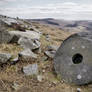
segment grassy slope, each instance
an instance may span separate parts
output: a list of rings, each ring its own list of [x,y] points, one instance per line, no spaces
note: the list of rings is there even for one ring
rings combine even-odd
[[[42,36],[40,40],[42,44],[41,45],[42,52],[38,54],[38,60],[34,61],[38,63],[39,67],[39,74],[44,76],[43,80],[42,82],[38,82],[36,78],[36,76],[24,76],[24,75],[21,71],[21,69],[22,67],[31,63],[31,61],[29,62],[23,62],[21,61],[15,65],[9,66],[11,65],[6,65],[0,72],[0,90],[1,90],[0,92],[77,92],[76,90],[77,88],[81,88],[83,90],[80,92],[92,92],[91,89],[92,91],[91,84],[90,87],[86,86],[78,87],[79,86],[70,85],[65,83],[64,84],[62,80],[60,81],[59,77],[54,74],[53,67],[53,60],[43,61],[42,61],[41,57],[44,56],[44,52],[46,48],[46,46],[51,44],[60,45],[64,39],[66,39],[70,34],[71,36],[71,33],[65,32],[64,32],[61,30],[56,28],[52,28],[47,26],[43,26],[37,23],[33,23],[32,25],[39,29],[43,34],[49,34],[51,39],[51,41],[50,42],[46,41],[46,39],[44,35]],[[6,45],[4,44],[0,46],[0,51],[3,52],[1,51],[6,51],[12,53],[14,52],[16,56],[16,54],[17,54],[20,49],[21,51],[20,47],[19,47],[15,45]],[[14,91],[12,87],[12,85],[16,82],[18,85],[19,83],[19,88],[21,88],[17,91]],[[44,71],[46,72],[43,72]]]

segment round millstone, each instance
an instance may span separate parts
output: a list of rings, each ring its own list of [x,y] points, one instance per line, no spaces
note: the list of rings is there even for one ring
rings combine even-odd
[[[54,59],[54,65],[56,73],[60,75],[63,80],[68,83],[72,83],[78,85],[82,85],[90,83],[92,83],[92,33],[88,32],[80,32],[82,33],[77,33],[72,35],[69,37],[64,41],[56,52]]]

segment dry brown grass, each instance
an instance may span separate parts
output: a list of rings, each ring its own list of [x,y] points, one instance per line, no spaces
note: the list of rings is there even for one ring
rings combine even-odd
[[[40,28],[39,29],[44,35],[49,34],[49,35],[51,39],[50,43],[52,44],[59,45],[64,41],[62,40],[64,40],[72,34],[73,33],[67,32],[66,32],[58,28],[53,28],[46,25],[41,25],[38,23],[33,23],[33,26]]]
[[[19,45],[15,44],[0,44],[0,52],[7,53],[9,53],[14,56],[17,56],[19,52],[23,50]]]
[[[29,76],[25,76],[22,72],[22,67],[31,63],[31,61],[29,62],[24,62],[20,61],[16,65],[8,66],[10,65],[4,67],[4,69],[0,71],[0,92],[77,92],[77,88],[81,88],[81,92],[92,92],[92,86],[88,87],[89,86],[83,86],[81,87],[72,85],[65,83],[64,84],[62,80],[58,80],[60,79],[54,74],[53,65],[53,60],[41,61],[41,57],[44,56],[44,52],[46,47],[51,44],[58,45],[60,45],[64,39],[65,39],[70,35],[72,34],[70,33],[68,33],[56,28],[52,28],[47,26],[43,26],[39,24],[33,24],[34,26],[38,26],[39,30],[44,34],[49,34],[51,39],[50,42],[47,41],[45,37],[45,35],[42,36],[40,40],[41,42],[41,47],[42,51],[43,52],[39,53],[38,58],[35,62],[37,62],[39,66],[39,74],[43,75],[44,77],[42,82],[38,82],[36,76],[33,77]],[[15,44],[4,44],[0,45],[0,52],[8,52],[12,54],[17,55],[17,54],[21,49],[20,47]],[[12,88],[12,84],[13,86],[14,82],[18,83],[20,85],[20,89],[15,91]],[[42,71],[44,70],[45,72]]]

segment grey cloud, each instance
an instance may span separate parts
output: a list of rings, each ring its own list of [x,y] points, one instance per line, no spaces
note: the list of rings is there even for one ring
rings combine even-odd
[[[91,16],[92,18],[92,4],[80,4],[68,2],[66,3],[61,3],[61,4],[59,3],[55,4],[51,4],[44,6],[35,6],[37,7],[33,6],[35,7],[25,6],[21,7],[20,5],[20,7],[10,8],[1,8],[3,9],[0,9],[4,11],[0,11],[0,13],[10,16],[15,17],[20,16],[18,17],[25,18],[47,18],[51,17],[54,18],[58,19],[56,18],[62,19],[66,19],[79,20],[77,19],[82,20],[87,20],[91,19],[92,21]]]

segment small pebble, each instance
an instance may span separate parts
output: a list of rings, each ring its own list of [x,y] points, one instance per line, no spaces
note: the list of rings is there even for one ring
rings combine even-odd
[[[14,83],[12,87],[14,91],[15,90],[18,90],[20,88],[19,84],[15,83]]]
[[[42,82],[43,76],[39,75],[38,74],[37,79],[39,82]]]
[[[79,88],[77,88],[77,92],[81,92],[81,89]]]
[[[45,70],[42,70],[43,73],[45,73]]]

